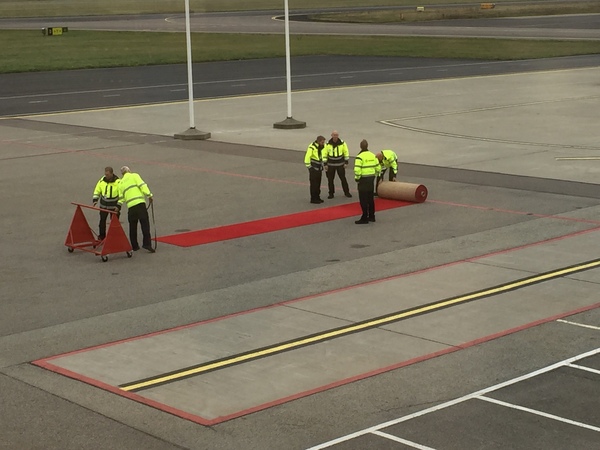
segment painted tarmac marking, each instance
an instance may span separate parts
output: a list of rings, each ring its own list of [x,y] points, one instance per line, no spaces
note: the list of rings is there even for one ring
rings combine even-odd
[[[569,364],[568,367],[586,371],[592,373],[599,375],[600,375],[600,370],[594,369],[589,367],[583,366],[576,364]]]
[[[398,437],[381,431],[374,431],[372,434],[382,437],[386,439],[401,443],[410,447],[415,448],[419,450],[435,450],[434,448],[426,446],[404,439]]]
[[[600,157],[555,157],[555,160],[559,161],[562,160],[600,160]]]
[[[579,323],[566,320],[562,319],[558,319],[557,322],[559,322],[572,325],[591,329],[600,331],[600,327],[584,324]]]
[[[174,371],[120,385],[120,389],[130,392],[137,392],[193,377],[206,373],[225,368],[326,341],[375,328],[410,318],[440,310],[457,305],[497,295],[557,278],[595,268],[600,267],[600,258],[591,261],[528,277],[515,281],[476,291],[463,295],[423,305],[413,308],[362,321],[295,339],[211,361],[191,366]]]
[[[598,432],[600,432],[600,427],[598,427],[558,416],[541,411],[506,402],[489,397],[483,396],[477,396],[476,399],[482,400],[502,406],[540,416],[565,423]]]
[[[537,376],[571,364],[576,361],[590,357],[600,353],[600,348],[595,349],[567,359],[515,378],[483,389],[478,391],[423,410],[395,419],[349,434],[309,448],[308,450],[321,450],[353,439],[403,422],[462,403],[468,400],[482,396],[486,394]]]
[[[505,144],[540,147],[557,148],[563,148],[587,150],[600,150],[600,147],[570,144],[559,144],[540,142],[522,141],[507,139],[493,138],[489,138],[481,136],[469,135],[438,131],[406,125],[388,120],[382,120],[378,123],[385,125],[418,133],[434,135],[460,139],[500,143]]]

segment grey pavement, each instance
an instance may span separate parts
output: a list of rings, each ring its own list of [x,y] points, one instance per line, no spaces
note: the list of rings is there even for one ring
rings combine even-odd
[[[178,141],[172,135],[188,128],[187,102],[0,119],[0,198],[8,213],[2,216],[0,376],[3,403],[1,448],[102,448],[285,449],[306,448],[450,400],[598,348],[600,316],[596,294],[600,269],[583,265],[597,259],[596,245],[600,231],[596,118],[600,96],[600,68],[578,69],[293,92],[293,117],[309,123],[303,130],[276,130],[272,124],[286,118],[286,95],[275,94],[195,101],[196,127],[212,134],[210,141]],[[156,234],[164,235],[283,215],[357,201],[338,197],[318,206],[310,205],[302,153],[317,134],[327,135],[336,128],[355,156],[359,140],[368,138],[371,149],[393,148],[400,155],[400,179],[428,186],[427,202],[381,212],[376,223],[362,228],[346,219],[189,248],[159,244],[157,254],[111,255],[107,263],[86,252],[68,253],[63,244],[73,211],[72,201],[90,203],[91,192],[105,165],[128,165],[143,176],[155,195]],[[508,284],[511,289],[364,331],[236,365],[127,396],[119,395],[116,385],[261,348],[385,315]],[[465,402],[456,416],[448,410],[438,425],[420,421],[405,433],[427,433],[439,448],[475,448],[488,438],[507,449],[497,436],[505,427],[526,427],[524,448],[534,448],[552,427],[503,411],[478,439],[476,429],[462,447],[460,435],[444,442],[448,430],[465,429],[467,413],[486,415],[491,405]],[[585,388],[554,400],[543,392],[555,380],[538,378],[540,397],[527,402],[550,408],[571,400],[577,420],[597,427],[597,404],[580,401],[590,393]],[[592,442],[598,434],[560,425],[560,441]],[[346,448],[388,448],[389,441],[348,441]],[[72,379],[29,363],[37,360],[63,365]],[[521,280],[551,272],[557,277],[525,285]],[[521,401],[519,389],[502,395],[505,401]],[[572,273],[557,273],[568,266],[582,269]],[[87,217],[94,228],[96,216]]]
[[[589,161],[600,156],[597,133],[591,132],[597,122],[597,108],[600,97],[600,68],[593,68],[415,82],[292,92],[291,96],[292,116],[308,123],[306,129],[292,130],[273,129],[273,124],[287,117],[287,98],[285,93],[195,101],[195,128],[211,133],[213,141],[303,151],[318,134],[329,136],[330,130],[337,129],[356,154],[360,140],[367,138],[372,149],[392,148],[397,152],[402,162],[591,183],[598,181],[600,165]],[[39,121],[160,135],[171,137],[189,126],[188,102],[178,102],[168,105],[148,105],[87,112],[71,112],[34,116]]]

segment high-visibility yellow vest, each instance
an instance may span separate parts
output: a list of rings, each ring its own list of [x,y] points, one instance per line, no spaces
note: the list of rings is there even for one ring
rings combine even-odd
[[[348,163],[349,158],[349,152],[348,147],[346,143],[340,139],[334,143],[331,138],[328,143],[327,143],[323,152],[323,160],[324,164],[334,167],[343,165]]]
[[[391,168],[394,174],[396,175],[398,171],[397,157],[396,153],[391,150],[382,150],[381,152],[383,156],[382,162],[381,163],[384,169],[385,168]]]
[[[356,181],[366,177],[374,177],[380,174],[381,169],[379,161],[375,154],[374,154],[368,150],[363,150],[356,156],[354,168],[355,178]]]
[[[113,208],[119,204],[120,190],[119,191],[120,180],[115,174],[112,179],[108,180],[106,177],[102,177],[96,184],[93,195],[93,203],[99,202],[101,208]]]
[[[318,170],[322,170],[323,162],[323,158],[322,154],[323,150],[318,148],[318,143],[314,142],[310,144],[305,155],[304,161],[307,168],[312,168]]]
[[[145,203],[145,197],[153,197],[147,185],[137,173],[128,173],[123,174],[120,185],[120,201],[127,204],[128,209],[140,203]]]

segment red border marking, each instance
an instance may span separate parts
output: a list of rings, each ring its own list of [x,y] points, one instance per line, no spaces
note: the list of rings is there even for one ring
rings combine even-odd
[[[52,360],[80,353],[133,341],[205,324],[301,301],[351,289],[395,279],[428,272],[434,270],[476,260],[495,255],[514,251],[598,231],[600,227],[595,227],[590,229],[515,247],[460,260],[428,268],[405,274],[396,275],[372,281],[273,304],[168,329],[98,345],[32,361],[32,364],[68,377],[100,388],[182,418],[206,426],[210,426],[291,401],[403,367],[474,346],[486,342],[545,323],[594,309],[600,307],[598,303],[542,319],[486,336],[436,352],[414,358],[348,378],[306,391],[301,392],[224,416],[213,419],[206,419],[170,406],[115,387],[94,379],[73,372],[50,363]]]
[[[505,330],[442,350],[417,357],[388,366],[350,377],[325,385],[265,403],[224,416],[211,419],[204,418],[130,392],[124,391],[119,388],[56,366],[48,362],[51,358],[33,361],[32,364],[68,377],[100,388],[193,422],[207,426],[211,426],[246,415],[266,409],[301,398],[397,369],[445,355],[493,340],[549,322],[600,307],[600,302],[595,304],[562,313]]]

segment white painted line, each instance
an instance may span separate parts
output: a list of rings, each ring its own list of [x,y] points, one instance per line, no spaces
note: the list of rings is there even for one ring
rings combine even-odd
[[[341,76],[340,79],[352,79],[355,77],[353,76]]]
[[[427,446],[426,446],[410,441],[406,440],[390,434],[379,431],[375,431],[371,433],[390,440],[401,443],[410,447],[415,448],[421,450],[436,450],[432,448]]]
[[[555,157],[555,160],[596,160],[600,160],[600,157]]]
[[[560,322],[585,328],[587,328],[600,331],[600,327],[584,324],[579,323],[565,320],[563,319],[557,319],[557,322]]]
[[[171,89],[170,92],[177,92],[186,91],[186,89],[184,88],[180,89]]]
[[[600,370],[595,369],[584,366],[579,365],[575,364],[569,364],[568,367],[576,368],[577,369],[586,371],[600,375]]]
[[[310,448],[307,450],[320,450],[355,438],[370,433],[386,428],[390,426],[446,408],[473,398],[480,397],[488,393],[525,380],[570,364],[574,362],[600,353],[600,348],[586,352],[521,376],[489,387],[453,400],[389,421],[341,437],[318,445]]]
[[[598,432],[600,432],[600,427],[594,426],[580,422],[575,421],[551,414],[546,413],[542,411],[532,409],[509,403],[498,400],[488,397],[483,396],[479,396],[475,398],[482,400],[502,406],[517,410],[526,412],[572,425]]]
[[[120,97],[120,94],[107,94],[102,96],[105,98],[110,97]]]
[[[27,103],[31,104],[46,103],[49,101],[47,100],[39,100],[37,101],[30,101]]]
[[[247,85],[244,83],[240,83],[236,84],[231,84],[230,87],[244,87]]]

